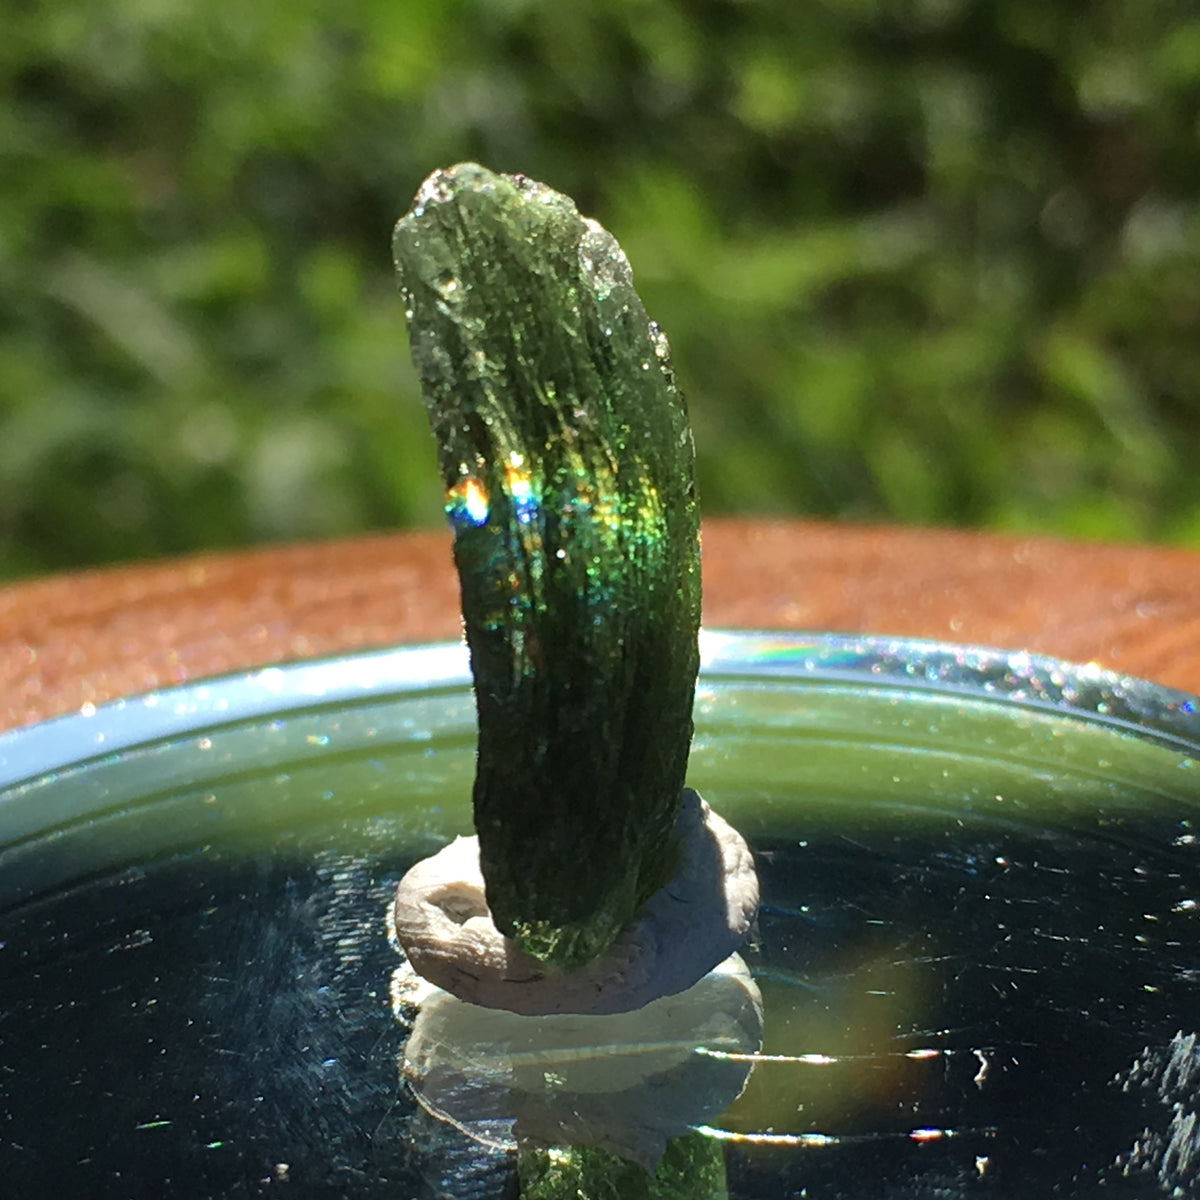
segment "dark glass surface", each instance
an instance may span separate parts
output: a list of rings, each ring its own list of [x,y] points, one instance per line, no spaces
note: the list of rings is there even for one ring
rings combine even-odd
[[[691,781],[752,840],[764,890],[756,939],[745,953],[765,998],[766,1041],[745,1093],[708,1132],[724,1142],[731,1197],[1193,1197],[1200,1151],[1200,788],[1185,696],[1056,665],[1058,689],[1091,686],[1089,704],[994,685],[994,665],[955,680],[928,670],[930,649],[889,643],[886,654],[812,658],[813,639],[760,643],[739,661],[712,658],[700,685]],[[393,1017],[388,981],[398,962],[384,919],[393,884],[409,864],[468,826],[472,715],[469,694],[447,673],[433,687],[400,686],[371,659],[359,664],[373,685],[314,694],[313,676],[274,675],[277,705],[238,710],[238,680],[170,735],[131,737],[111,754],[69,757],[70,737],[53,742],[59,759],[0,792],[0,884],[0,1194],[19,1197],[508,1196],[515,1186],[509,1155],[477,1144],[421,1112],[399,1074],[405,1027]],[[1027,658],[1011,680],[1045,675],[1047,665]],[[120,714],[100,711],[106,736],[120,737]]]

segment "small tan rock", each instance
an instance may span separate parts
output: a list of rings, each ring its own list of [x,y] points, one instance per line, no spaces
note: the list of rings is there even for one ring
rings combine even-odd
[[[558,1013],[614,1013],[632,1011],[660,997],[684,991],[740,947],[758,904],[758,884],[751,853],[743,838],[690,789],[685,790],[675,833],[681,856],[678,872],[644,904],[606,953],[581,968],[564,971],[526,955],[496,929],[487,907],[476,838],[458,838],[437,854],[416,864],[399,883],[393,910],[397,937],[415,971],[437,986],[470,1003],[530,1015]]]

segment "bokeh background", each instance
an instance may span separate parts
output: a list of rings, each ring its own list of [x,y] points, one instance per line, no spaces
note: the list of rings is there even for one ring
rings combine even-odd
[[[5,6],[0,117],[0,579],[107,561],[441,521],[438,477],[389,267],[389,231],[430,169],[466,158],[536,177],[570,194],[623,241],[649,309],[668,331],[695,421],[705,511],[815,515],[1200,544],[1200,14],[1189,0],[333,0],[18,0]]]

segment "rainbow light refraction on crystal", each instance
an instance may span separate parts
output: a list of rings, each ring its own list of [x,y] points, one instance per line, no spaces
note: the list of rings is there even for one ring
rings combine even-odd
[[[473,526],[483,525],[487,521],[490,509],[487,492],[479,480],[471,476],[466,476],[447,490],[446,513],[453,526],[463,523]]]
[[[395,230],[394,256],[445,485],[479,717],[479,744],[473,806],[489,903],[498,927],[528,952],[566,966],[586,961],[601,951],[671,870],[670,835],[684,781],[698,653],[700,576],[692,436],[664,334],[648,317],[633,286],[631,269],[616,240],[564,196],[534,181],[465,164],[432,174]]]

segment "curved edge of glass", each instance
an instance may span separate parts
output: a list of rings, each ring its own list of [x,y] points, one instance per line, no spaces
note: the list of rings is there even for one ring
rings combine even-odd
[[[1190,750],[1200,749],[1200,697],[1089,664],[1075,664],[1041,655],[917,639],[792,632],[701,631],[701,679],[708,676],[819,680],[968,696],[1043,709],[1095,720]],[[352,704],[383,695],[471,685],[467,648],[462,642],[404,646],[279,666],[176,686],[98,706],[0,734],[0,789],[85,761],[214,726],[321,706]]]

